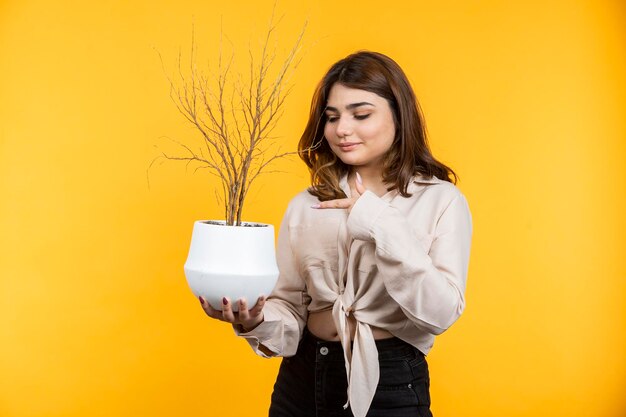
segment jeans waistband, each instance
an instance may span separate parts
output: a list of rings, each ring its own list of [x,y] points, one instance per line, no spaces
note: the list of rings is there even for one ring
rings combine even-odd
[[[327,361],[344,360],[344,352],[340,341],[327,341],[319,338],[314,335],[305,327],[302,339],[302,347],[311,353],[315,352],[315,356],[319,359]],[[396,337],[374,340],[377,348],[379,360],[409,358],[413,358],[417,356],[424,356],[417,348],[406,342]]]

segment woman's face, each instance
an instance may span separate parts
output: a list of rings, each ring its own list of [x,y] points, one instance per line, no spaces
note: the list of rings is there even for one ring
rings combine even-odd
[[[381,169],[383,157],[392,145],[395,135],[395,126],[392,111],[387,100],[376,94],[365,90],[349,88],[341,84],[337,83],[331,87],[325,112],[327,119],[324,129],[324,135],[332,150],[345,164],[356,167],[363,167]]]

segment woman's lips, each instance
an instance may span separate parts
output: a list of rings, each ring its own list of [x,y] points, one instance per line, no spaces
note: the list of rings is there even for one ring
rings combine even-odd
[[[361,143],[355,143],[345,142],[347,143],[342,143],[338,144],[339,149],[345,152],[348,152],[355,149]]]

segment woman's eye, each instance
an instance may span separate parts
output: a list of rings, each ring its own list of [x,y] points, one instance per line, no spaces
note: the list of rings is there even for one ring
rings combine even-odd
[[[328,115],[326,116],[328,124],[329,123],[332,123],[336,122],[339,118],[338,116],[334,116]],[[361,114],[357,115],[354,115],[353,117],[358,120],[363,120],[369,117],[371,115],[369,114]]]

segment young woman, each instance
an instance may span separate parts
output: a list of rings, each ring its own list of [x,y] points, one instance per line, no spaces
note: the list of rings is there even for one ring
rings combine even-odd
[[[302,158],[310,169],[312,186],[291,200],[280,227],[277,250],[280,274],[277,285],[267,299],[261,297],[250,310],[246,300],[237,300],[239,312],[233,314],[231,300],[224,298],[222,311],[215,311],[204,299],[199,299],[209,317],[232,323],[236,333],[247,340],[256,353],[264,357],[283,356],[270,407],[270,416],[431,416],[428,367],[425,359],[436,336],[455,323],[464,308],[464,296],[472,230],[471,215],[465,198],[454,185],[456,173],[433,157],[427,143],[425,126],[413,91],[402,69],[389,57],[375,52],[357,52],[335,63],[322,79],[313,98],[309,120],[299,144]]]

